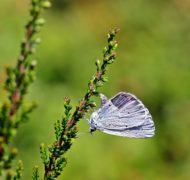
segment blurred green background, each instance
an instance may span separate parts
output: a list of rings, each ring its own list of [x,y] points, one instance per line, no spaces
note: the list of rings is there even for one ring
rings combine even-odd
[[[108,76],[110,81],[104,85],[101,91],[110,97],[120,91],[132,92],[138,96],[150,110],[156,125],[156,134],[154,138],[148,139],[133,139],[117,137],[97,132],[93,136],[82,133],[88,131],[89,125],[83,120],[79,123],[79,137],[76,141],[67,155],[68,165],[60,179],[79,180],[126,180],[130,179],[139,180],[167,180],[171,179],[180,180],[190,179],[190,82],[190,2],[186,0],[98,0],[91,1],[82,0],[53,0],[53,7],[44,14],[47,22],[39,36],[43,39],[35,56],[38,61],[37,74],[37,79],[30,89],[27,99],[38,102],[38,107],[31,116],[30,121],[21,126],[14,143],[19,149],[19,158],[24,160],[24,179],[31,180],[32,168],[36,163],[42,168],[39,151],[39,146],[41,142],[49,144],[54,140],[53,125],[56,120],[61,118],[63,111],[63,97],[67,95],[71,97],[74,106],[79,102],[87,87],[87,82],[95,71],[94,63],[97,58],[101,58],[103,48],[106,43],[106,35],[109,29],[116,26],[122,29],[117,37],[119,44],[117,60],[109,69]],[[24,33],[24,26],[28,18],[29,1],[23,1],[1,0],[0,13],[0,83],[2,87],[5,76],[4,66],[14,64],[19,51],[19,45]],[[5,93],[1,88],[0,95],[2,100],[5,99]]]

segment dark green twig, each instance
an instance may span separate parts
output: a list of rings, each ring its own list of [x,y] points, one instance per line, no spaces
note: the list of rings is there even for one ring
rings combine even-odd
[[[35,166],[33,169],[32,179],[35,180],[39,180],[39,176],[40,178],[38,170],[38,166]]]
[[[71,111],[70,100],[67,96],[64,101],[64,105],[65,111],[63,119],[60,121],[56,121],[55,126],[55,131],[56,139],[52,145],[47,149],[42,143],[40,150],[44,166],[44,180],[53,180],[57,178],[61,173],[66,165],[67,161],[66,162],[65,154],[70,148],[72,144],[73,139],[75,139],[77,135],[77,129],[76,125],[79,120],[91,109],[95,108],[95,102],[91,101],[91,97],[99,95],[98,88],[103,85],[103,83],[107,81],[107,77],[105,77],[106,70],[108,65],[113,63],[116,57],[115,50],[117,46],[117,42],[114,39],[119,29],[114,29],[109,32],[108,37],[108,46],[104,48],[102,64],[100,60],[96,60],[96,73],[89,82],[87,91],[72,115],[71,116]]]
[[[27,92],[29,85],[33,82],[36,64],[36,61],[32,59],[29,59],[29,56],[35,52],[35,46],[40,42],[40,38],[35,38],[35,36],[39,31],[41,27],[44,23],[44,19],[40,18],[41,11],[46,8],[50,7],[50,2],[46,0],[31,0],[30,18],[25,28],[25,35],[24,39],[21,44],[21,49],[18,57],[16,67],[9,67],[6,69],[7,77],[5,84],[5,88],[7,92],[8,96],[8,102],[4,103],[0,109],[0,175],[3,168],[4,169],[9,169],[11,166],[11,162],[15,157],[18,151],[14,148],[10,149],[8,145],[11,137],[15,134],[18,127],[19,127],[20,123],[28,119],[28,115],[32,112],[36,105],[32,103],[28,107],[23,104],[24,97]]]
[[[6,178],[6,180],[21,180],[22,176],[23,166],[22,161],[19,161],[17,165],[17,167],[15,171],[12,170],[8,171]]]

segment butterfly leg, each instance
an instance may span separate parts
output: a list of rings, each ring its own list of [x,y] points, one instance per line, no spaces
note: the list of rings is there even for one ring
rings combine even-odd
[[[90,119],[85,115],[83,118],[89,125],[90,123]]]
[[[105,103],[106,105],[106,103],[108,100],[108,99],[104,94],[100,93],[101,105],[102,107]]]

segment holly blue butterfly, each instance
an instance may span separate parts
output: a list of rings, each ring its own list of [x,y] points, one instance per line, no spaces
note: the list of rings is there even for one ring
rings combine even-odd
[[[102,94],[100,94],[101,102],[101,107],[96,111],[92,113],[89,123],[90,123],[90,131],[91,133],[95,131],[95,130],[99,130],[105,133],[111,134],[113,135],[134,138],[148,138],[154,136],[155,132],[155,128],[154,123],[152,119],[152,117],[149,111],[141,101],[134,95],[130,93],[120,92],[119,93],[115,95],[115,96],[108,100],[106,96]]]

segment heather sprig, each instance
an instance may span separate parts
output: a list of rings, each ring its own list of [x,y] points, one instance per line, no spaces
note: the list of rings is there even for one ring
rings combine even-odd
[[[22,161],[19,161],[18,163],[15,171],[13,170],[8,171],[7,175],[6,176],[6,180],[21,180],[22,177],[23,165]]]
[[[107,79],[105,75],[108,65],[113,63],[115,59],[116,55],[115,50],[118,44],[114,39],[119,29],[115,28],[109,32],[108,37],[108,45],[104,48],[102,61],[98,60],[95,62],[96,68],[96,72],[91,79],[88,84],[87,90],[79,104],[75,109],[73,113],[71,113],[72,106],[70,104],[70,99],[67,97],[65,97],[64,102],[64,107],[65,111],[62,120],[57,120],[54,127],[55,131],[55,142],[50,146],[46,148],[43,143],[40,148],[41,156],[44,166],[44,180],[53,180],[57,178],[61,174],[65,167],[67,163],[66,156],[65,158],[65,153],[71,148],[73,141],[77,136],[77,127],[76,125],[79,120],[84,117],[84,116],[88,111],[96,106],[95,102],[91,100],[91,96],[98,96],[99,94],[98,88],[102,86],[105,81],[106,83]],[[37,180],[39,177],[38,171],[35,167],[33,174],[33,180]]]
[[[39,180],[40,176],[39,173],[38,166],[35,166],[33,169],[32,180]]]
[[[35,77],[35,72],[36,62],[37,61],[29,57],[36,51],[36,45],[40,43],[40,38],[36,37],[36,35],[40,30],[44,23],[44,19],[40,17],[42,10],[48,8],[52,4],[47,0],[31,0],[30,18],[25,27],[25,35],[23,40],[21,44],[20,51],[15,67],[7,67],[6,70],[7,77],[4,86],[8,96],[7,102],[3,103],[0,109],[0,176],[3,170],[11,168],[11,164],[12,160],[16,157],[17,153],[17,149],[9,147],[10,138],[15,135],[18,128],[20,124],[28,119],[28,116],[33,110],[36,106],[34,103],[30,103],[26,104],[24,101],[24,98],[28,90],[28,88],[33,81]],[[19,174],[20,170],[18,169],[16,170],[17,176],[13,179],[19,179]]]

